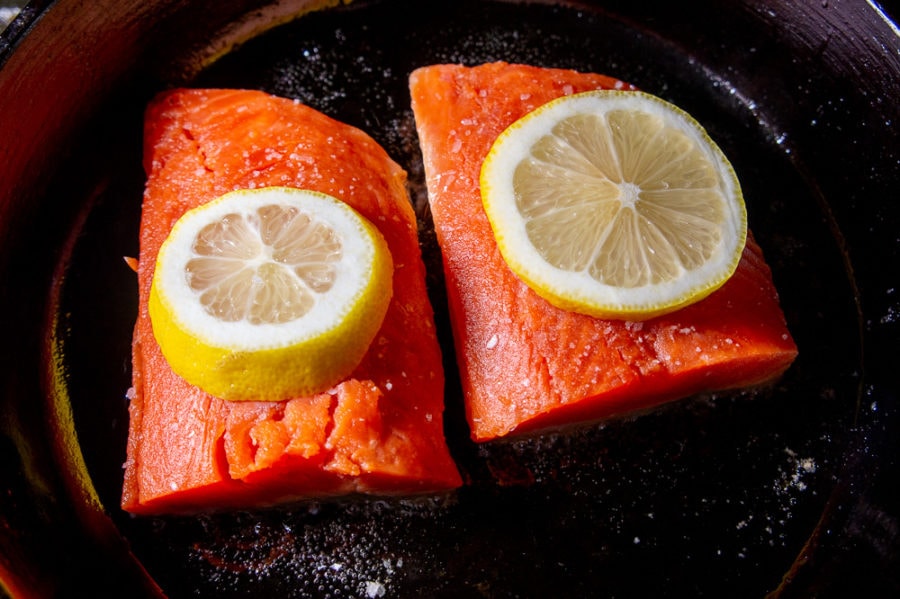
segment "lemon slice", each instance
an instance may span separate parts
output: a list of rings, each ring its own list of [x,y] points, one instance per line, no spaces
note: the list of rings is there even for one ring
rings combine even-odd
[[[676,310],[699,300],[723,284],[735,271],[746,240],[747,216],[740,185],[731,164],[701,126],[684,111],[655,96],[634,91],[595,91],[563,97],[539,108],[517,121],[498,137],[482,165],[480,182],[483,204],[504,261],[533,290],[558,307],[604,318],[641,320]]]
[[[230,400],[274,401],[324,391],[348,375],[361,360],[382,323],[392,294],[392,261],[390,251],[378,229],[344,202],[317,192],[277,187],[232,192],[184,214],[176,223],[159,251],[149,299],[149,310],[155,338],[173,370],[190,383],[215,396]]]

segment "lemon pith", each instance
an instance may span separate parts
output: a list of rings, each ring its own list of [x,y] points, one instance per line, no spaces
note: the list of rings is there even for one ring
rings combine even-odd
[[[170,367],[186,381],[222,399],[273,401],[322,392],[349,374],[361,360],[382,323],[392,295],[393,264],[387,244],[375,226],[340,200],[316,192],[282,187],[234,191],[182,215],[160,249],[149,297],[149,309],[154,335]]]
[[[522,117],[500,135],[483,162],[480,181],[483,204],[500,251],[510,268],[538,294],[561,308],[604,318],[644,319],[670,312],[700,300],[726,282],[737,268],[746,239],[746,210],[737,176],[724,154],[690,115],[659,98],[642,92],[604,90],[567,96],[551,102]]]

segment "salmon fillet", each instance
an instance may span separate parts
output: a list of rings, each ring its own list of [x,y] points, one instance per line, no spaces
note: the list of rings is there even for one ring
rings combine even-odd
[[[642,322],[603,320],[559,309],[542,299],[514,275],[500,255],[481,203],[479,184],[480,165],[499,134],[520,117],[556,97],[601,88],[634,89],[622,81],[600,75],[495,62],[475,67],[436,65],[415,70],[410,77],[412,104],[423,157],[429,201],[444,265],[451,322],[471,437],[482,442],[515,433],[614,416],[702,392],[757,386],[777,379],[795,359],[798,350],[787,328],[770,271],[757,244],[749,239],[736,273],[725,285],[702,301],[671,314]]]
[[[174,90],[159,95],[146,110],[144,164],[148,176],[143,203],[138,270],[139,312],[133,339],[133,380],[122,505],[129,512],[147,514],[265,506],[300,498],[354,493],[401,494],[445,491],[462,483],[443,436],[444,375],[418,242],[415,216],[406,192],[406,173],[367,135],[296,102],[249,90]],[[380,229],[390,248],[394,263],[393,297],[382,326],[367,354],[350,377],[323,394],[277,402],[228,402],[207,394],[172,373],[153,336],[147,305],[156,256],[171,227],[185,211],[235,189],[285,185],[319,191],[346,201]]]

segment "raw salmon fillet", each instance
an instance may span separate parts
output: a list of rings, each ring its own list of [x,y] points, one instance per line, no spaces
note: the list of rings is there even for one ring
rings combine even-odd
[[[770,271],[756,242],[748,241],[736,274],[719,290],[701,302],[665,316],[642,322],[603,320],[559,309],[543,300],[513,274],[500,255],[480,200],[479,179],[481,164],[498,135],[520,117],[556,97],[599,88],[633,89],[627,83],[605,76],[495,62],[475,67],[436,65],[415,70],[410,77],[412,104],[423,157],[429,201],[444,265],[451,321],[471,436],[475,441],[485,441],[515,433],[576,422],[597,420],[703,392],[750,387],[773,381],[787,369],[798,352],[787,328]]]
[[[174,90],[159,95],[146,110],[144,166],[148,175],[143,202],[138,270],[139,312],[133,339],[133,378],[122,506],[128,512],[147,514],[264,506],[300,498],[356,493],[395,494],[438,492],[455,488],[462,483],[443,436],[444,375],[418,242],[416,220],[405,188],[406,174],[368,135],[296,102],[249,90]],[[394,263],[393,298],[381,329],[365,357],[349,378],[322,394],[279,402],[229,402],[208,395],[172,373],[154,338],[146,305],[157,253],[176,220],[187,210],[235,189],[278,185],[311,189],[345,200],[379,228],[391,249]]]

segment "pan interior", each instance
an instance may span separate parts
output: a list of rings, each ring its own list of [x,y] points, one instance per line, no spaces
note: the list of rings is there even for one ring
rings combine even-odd
[[[587,596],[600,587],[609,595],[629,594],[759,596],[776,588],[814,530],[838,479],[858,411],[861,359],[858,300],[843,248],[815,187],[803,175],[759,106],[730,84],[728,76],[647,28],[598,10],[541,4],[374,2],[314,13],[270,30],[223,57],[185,84],[193,86],[254,88],[298,100],[369,133],[408,171],[447,369],[447,437],[468,484],[449,497],[308,502],[277,509],[189,517],[132,517],[118,510],[128,417],[125,393],[130,384],[130,338],[136,310],[136,280],[121,258],[136,255],[142,188],[140,110],[123,115],[131,128],[107,132],[82,160],[104,155],[103,172],[84,175],[75,184],[90,200],[60,294],[60,332],[69,394],[84,458],[100,498],[139,559],[170,597],[215,596]],[[632,418],[478,446],[469,441],[455,368],[438,250],[429,218],[422,167],[407,90],[407,75],[419,65],[448,62],[474,64],[497,60],[594,71],[619,77],[679,104],[699,119],[731,159],[744,187],[750,225],[769,262],[801,357],[776,386],[761,391],[690,398]]]

